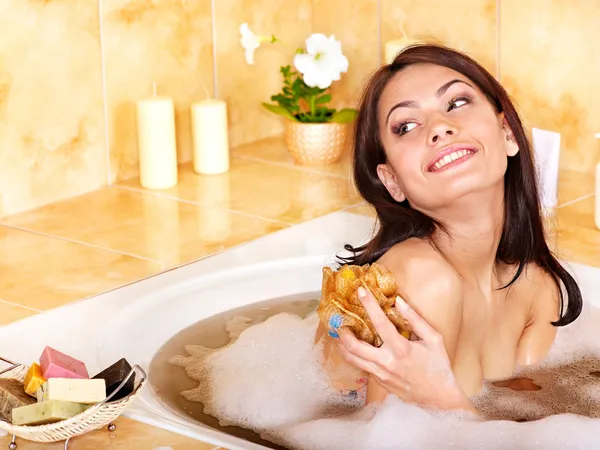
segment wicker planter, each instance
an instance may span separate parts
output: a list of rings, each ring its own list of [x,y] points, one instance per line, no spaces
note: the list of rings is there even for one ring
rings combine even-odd
[[[285,141],[288,149],[297,163],[303,165],[325,165],[334,163],[339,161],[349,142],[352,129],[352,123],[303,123],[290,120],[286,120],[285,125]]]

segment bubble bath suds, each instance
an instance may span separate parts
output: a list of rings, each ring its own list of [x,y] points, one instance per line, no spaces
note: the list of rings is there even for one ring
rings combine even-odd
[[[542,389],[535,391],[517,391],[485,384],[482,392],[471,400],[486,419],[464,414],[427,411],[390,396],[382,404],[363,407],[363,396],[345,396],[330,389],[320,363],[321,349],[314,346],[313,339],[319,318],[313,313],[303,319],[293,314],[281,313],[251,327],[242,320],[231,323],[237,331],[230,331],[233,340],[226,346],[215,350],[193,345],[185,346],[190,356],[175,356],[169,361],[174,365],[184,367],[188,376],[199,382],[197,388],[181,392],[189,401],[204,403],[206,413],[217,418],[222,426],[234,425],[255,431],[265,439],[292,449],[450,449],[541,449],[596,448],[600,426],[600,379],[592,373],[600,370],[600,311],[587,305],[581,317],[574,324],[559,329],[556,340],[547,359],[542,365],[519,371],[513,375],[531,378]]]

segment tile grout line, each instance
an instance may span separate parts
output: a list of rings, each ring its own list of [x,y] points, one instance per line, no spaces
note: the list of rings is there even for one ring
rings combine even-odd
[[[137,255],[113,249],[95,244],[88,243],[56,235],[18,226],[2,223],[0,223],[0,228],[2,227],[20,231],[27,232],[37,235],[68,242],[93,248],[135,258],[158,264],[162,267],[164,265],[163,262],[139,255]]]
[[[382,37],[382,32],[381,9],[381,0],[377,0],[377,19],[378,41],[378,66],[381,66],[383,62],[382,59],[382,44],[383,46]]]
[[[501,51],[501,18],[501,0],[496,0],[496,60],[496,76],[498,81],[500,81],[501,73],[500,65]]]
[[[211,0],[211,26],[212,48],[213,74],[213,95],[216,100],[218,97],[218,91],[217,68],[217,42],[216,19],[216,0]]]
[[[556,209],[562,208],[563,207],[568,206],[575,203],[586,199],[591,197],[595,195],[595,194],[593,191],[592,193],[586,194],[577,198],[564,203],[559,205],[557,205]]]
[[[108,114],[108,102],[106,76],[106,64],[104,40],[103,13],[102,6],[102,0],[98,0],[98,17],[99,25],[100,47],[101,71],[101,79],[103,103],[104,128],[105,142],[105,161],[107,169],[107,185],[110,186],[112,182],[111,181],[112,176],[111,172],[110,155],[109,135]]]
[[[232,210],[227,209],[227,211],[231,213],[240,215],[251,218],[264,220],[267,221],[277,224],[289,226],[299,225],[302,222],[298,223],[291,223],[275,219],[267,218],[250,213]]]
[[[332,177],[336,178],[349,180],[350,178],[347,176],[332,173],[322,172],[308,167],[298,166],[290,164],[279,162],[271,161],[258,157],[251,156],[245,155],[233,154],[232,158],[264,163],[280,167],[283,167],[300,171],[310,173]]]
[[[367,205],[367,202],[365,201],[361,201],[361,202],[345,207],[339,211],[341,212],[345,212],[353,208],[365,205]]]
[[[46,311],[42,310],[41,310],[16,303],[0,299],[0,303],[2,304],[6,304],[12,306],[14,306],[22,308],[39,313],[42,313]]]
[[[160,192],[154,192],[140,188],[118,185],[118,184],[113,186],[113,187],[133,192],[167,199],[205,208],[218,208],[231,213],[275,223],[289,226],[296,225],[296,223],[290,223],[274,219],[248,213],[210,204],[198,202],[181,198]]]

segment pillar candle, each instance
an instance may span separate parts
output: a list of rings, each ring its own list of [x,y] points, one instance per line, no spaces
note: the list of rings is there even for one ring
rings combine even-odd
[[[391,64],[400,51],[401,51],[408,46],[415,44],[421,43],[421,41],[413,39],[405,38],[401,38],[388,41],[384,44],[385,64]]]
[[[153,96],[137,102],[138,148],[139,152],[140,182],[143,187],[150,189],[164,189],[177,185],[177,158],[174,109],[173,101],[170,97],[158,96],[155,92]]]
[[[202,174],[217,174],[229,171],[229,151],[227,117],[227,107],[224,101],[213,99],[207,99],[194,103],[191,108],[191,114],[193,145],[193,164],[195,172]]]

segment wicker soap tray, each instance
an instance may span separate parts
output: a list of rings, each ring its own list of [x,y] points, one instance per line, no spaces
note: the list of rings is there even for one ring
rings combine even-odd
[[[52,442],[65,441],[64,450],[68,449],[69,440],[74,437],[107,426],[110,432],[115,431],[116,427],[113,423],[134,400],[141,391],[148,377],[141,367],[135,365],[127,376],[114,392],[101,402],[92,406],[81,413],[62,421],[46,425],[32,426],[19,426],[0,420],[0,429],[12,435],[12,440],[9,446],[9,450],[17,450],[16,437],[29,441],[47,443]],[[23,381],[29,369],[28,366],[13,363],[0,357],[1,360],[13,366],[0,372],[0,378],[10,378]],[[137,372],[140,376],[134,378],[134,389],[130,394],[115,401],[110,401],[127,383]]]

